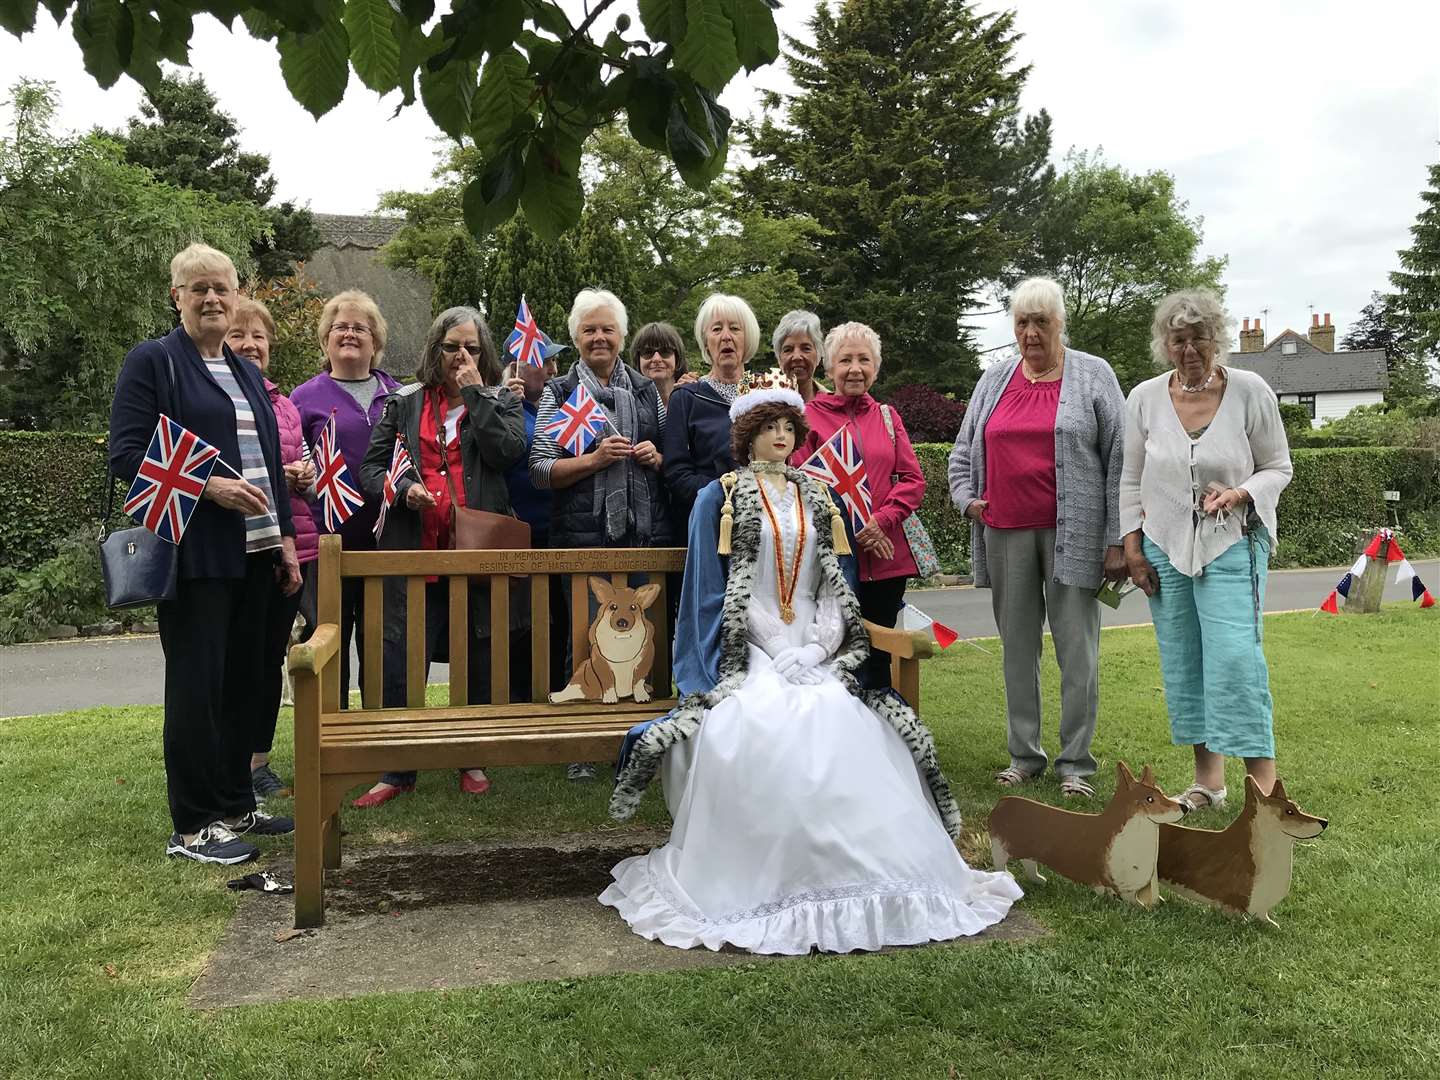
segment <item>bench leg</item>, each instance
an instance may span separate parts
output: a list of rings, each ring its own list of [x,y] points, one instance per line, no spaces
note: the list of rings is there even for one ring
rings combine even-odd
[[[295,928],[320,927],[324,922],[324,899],[323,866],[325,839],[323,834],[325,822],[321,814],[319,783],[314,783],[301,786],[297,780],[295,810]]]
[[[323,865],[325,869],[339,869],[341,865],[341,828],[339,812],[334,812],[326,819],[324,827],[324,852]]]

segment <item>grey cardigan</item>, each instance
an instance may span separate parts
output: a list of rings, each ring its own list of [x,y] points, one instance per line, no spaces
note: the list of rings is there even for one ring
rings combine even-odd
[[[1125,401],[1113,370],[1105,360],[1074,349],[1066,348],[1055,431],[1057,515],[1053,578],[1057,583],[1097,589],[1103,579],[1103,563],[1106,547],[1120,544],[1119,488],[1123,458]],[[974,390],[949,460],[948,478],[952,501],[962,513],[971,501],[980,498],[985,486],[985,426],[1020,361],[1018,357],[986,368]],[[991,586],[982,525],[972,520],[972,567],[976,587]]]

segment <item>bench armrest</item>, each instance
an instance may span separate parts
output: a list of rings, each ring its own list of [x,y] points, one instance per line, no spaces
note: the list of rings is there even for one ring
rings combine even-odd
[[[339,653],[340,631],[338,626],[329,623],[319,625],[306,642],[292,646],[289,653],[288,668],[291,673],[310,672],[318,675],[327,663]]]
[[[863,623],[873,646],[901,659],[925,659],[934,655],[935,649],[933,638],[927,632],[896,629],[881,626],[867,620]]]

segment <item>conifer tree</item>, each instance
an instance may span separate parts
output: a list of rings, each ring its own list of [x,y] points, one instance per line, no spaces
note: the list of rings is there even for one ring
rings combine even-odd
[[[521,212],[494,233],[482,278],[486,315],[500,348],[510,333],[522,295],[526,298],[531,312],[543,331],[558,343],[568,341],[567,318],[577,287],[573,241],[567,234],[554,241],[546,241],[538,237]],[[561,354],[562,369],[567,355]]]
[[[481,307],[482,289],[482,262],[479,247],[469,235],[455,234],[447,243],[435,278],[432,296],[432,316],[454,306]]]
[[[1440,363],[1440,162],[1430,166],[1428,188],[1420,194],[1424,205],[1411,229],[1413,245],[1399,252],[1401,269],[1390,274],[1390,282],[1395,291],[1389,298],[1388,309],[1403,339],[1412,344],[1424,364]]]
[[[1044,113],[1022,120],[1017,102],[1029,69],[1016,64],[1013,13],[980,14],[961,0],[843,0],[836,12],[822,4],[810,22],[814,46],[790,39],[787,64],[799,92],[782,106],[779,96],[767,97],[767,116],[753,133],[752,151],[759,163],[742,174],[742,188],[759,207],[776,216],[807,214],[824,228],[796,262],[803,284],[818,296],[818,311],[826,325],[853,318],[873,325],[884,341],[882,377],[891,384],[922,381],[943,389],[969,390],[976,376],[975,353],[963,321],[977,293],[1007,272],[1020,251],[1034,206],[1048,182],[1049,117]]]
[[[575,242],[575,277],[579,288],[602,288],[614,293],[626,306],[632,330],[639,327],[648,316],[636,309],[636,288],[635,257],[628,243],[607,214],[586,208]]]

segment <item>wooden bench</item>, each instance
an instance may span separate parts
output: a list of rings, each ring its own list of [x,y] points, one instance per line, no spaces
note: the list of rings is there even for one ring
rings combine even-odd
[[[669,624],[666,574],[683,570],[685,549],[558,549],[507,551],[342,551],[338,537],[323,537],[317,571],[318,627],[308,642],[292,647],[288,664],[294,680],[295,776],[295,926],[302,928],[324,924],[324,869],[339,869],[341,858],[339,809],[347,791],[388,771],[565,763],[575,761],[614,761],[631,726],[663,715],[676,705],[670,667],[673,629]],[[623,586],[632,574],[645,575],[662,590],[649,612],[657,637],[650,702],[550,704],[550,577],[567,574],[571,580],[571,646],[576,664],[589,656],[589,575],[607,575]],[[468,704],[468,587],[472,578],[485,577],[498,586],[525,577],[532,607],[530,703],[511,701],[509,633],[492,633],[490,704]],[[446,707],[426,707],[424,610],[427,575],[445,580],[449,593],[450,680]],[[381,708],[384,578],[405,578],[407,702],[404,708]],[[340,710],[340,602],[342,578],[364,579],[362,707]],[[919,660],[933,651],[929,635],[868,625],[872,643],[891,652],[894,686],[919,711]],[[490,626],[508,627],[511,587],[490,588]]]

